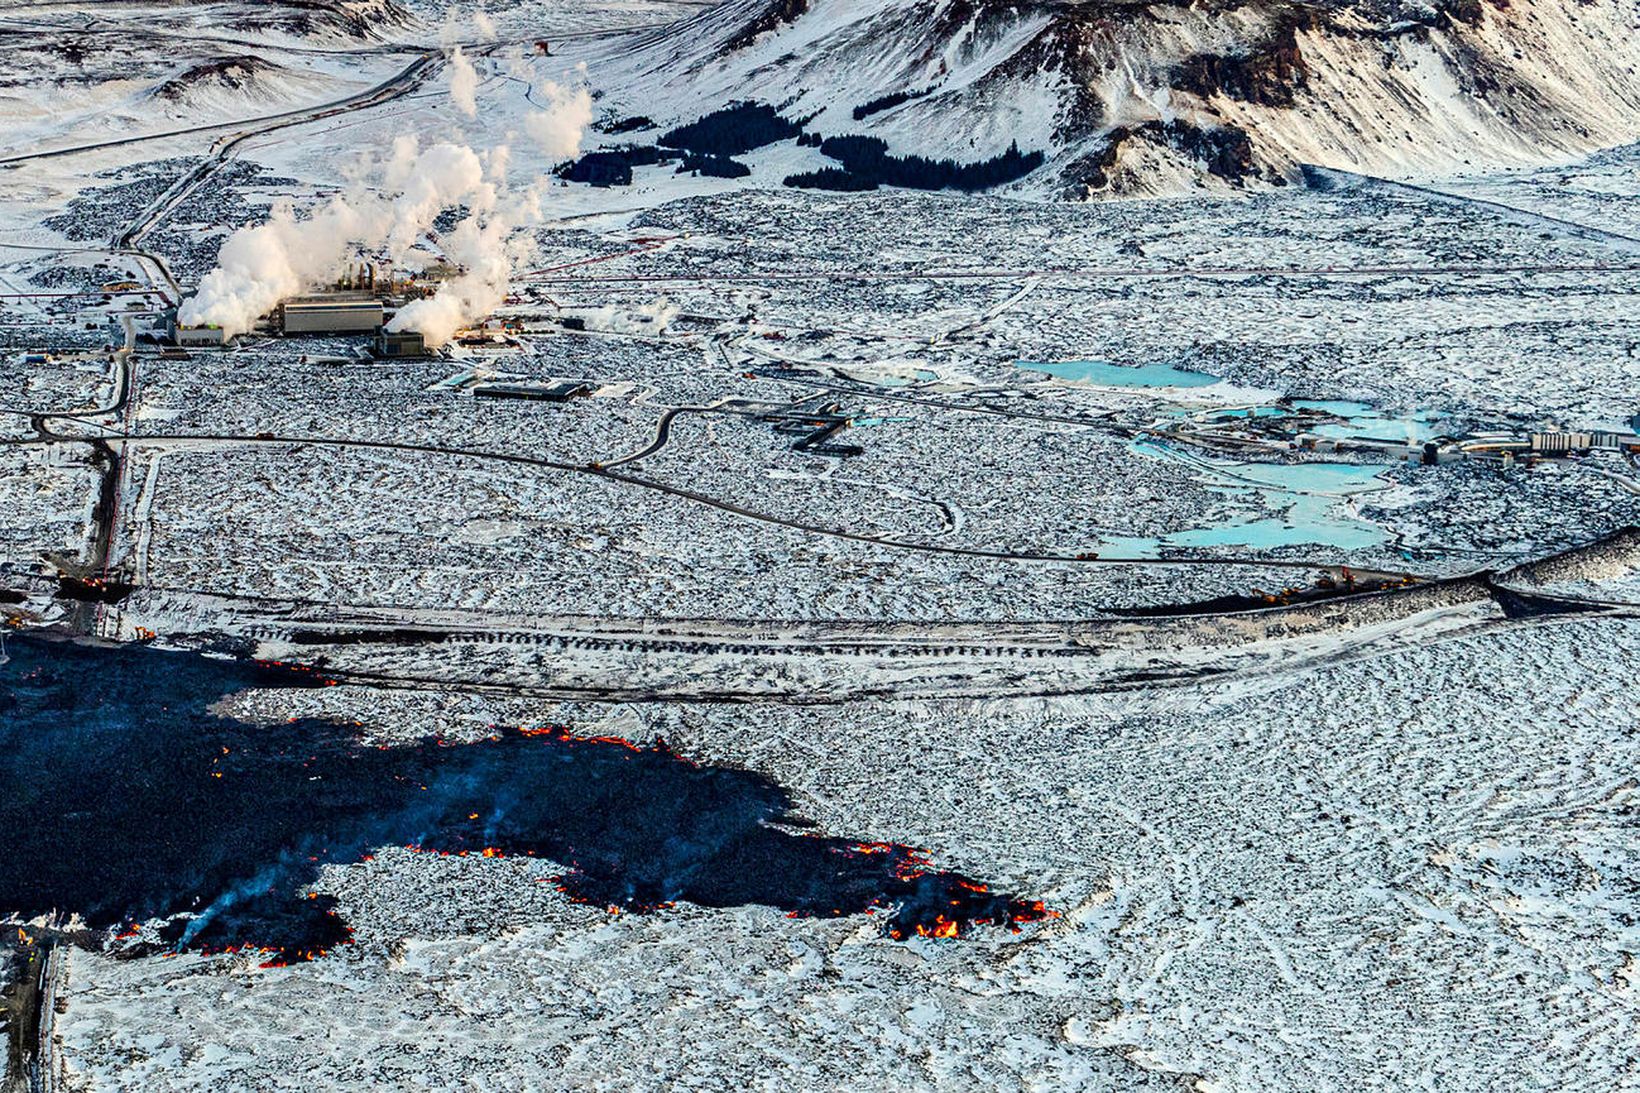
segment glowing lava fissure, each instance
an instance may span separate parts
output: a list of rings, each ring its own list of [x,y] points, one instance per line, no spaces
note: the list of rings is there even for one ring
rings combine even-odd
[[[0,818],[12,849],[0,859],[0,918],[76,912],[92,928],[129,931],[134,923],[165,920],[160,936],[131,950],[259,951],[271,965],[315,958],[352,939],[331,898],[310,891],[323,864],[361,862],[385,845],[447,855],[542,858],[563,868],[556,882],[571,899],[612,909],[649,912],[682,901],[708,907],[767,905],[801,918],[884,912],[890,937],[955,937],[982,923],[1010,927],[1052,916],[1040,903],[998,894],[968,878],[934,869],[922,852],[895,844],[859,842],[785,830],[803,826],[783,788],[751,771],[695,764],[660,744],[641,746],[613,737],[579,737],[564,729],[505,729],[472,744],[426,739],[400,747],[365,746],[355,725],[311,718],[272,726],[243,723],[211,711],[224,696],[249,687],[318,687],[330,682],[312,671],[135,646],[103,647],[19,635],[9,643],[10,663],[0,667]]]

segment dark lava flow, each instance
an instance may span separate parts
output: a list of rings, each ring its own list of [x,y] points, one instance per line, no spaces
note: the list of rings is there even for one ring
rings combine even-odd
[[[132,646],[99,647],[14,635],[0,671],[0,825],[8,844],[0,860],[0,917],[74,911],[96,929],[164,918],[166,946],[204,950],[263,948],[278,962],[315,957],[351,936],[329,897],[305,897],[322,863],[358,861],[374,848],[396,845],[437,853],[540,857],[562,866],[561,887],[573,899],[613,908],[649,910],[680,900],[717,908],[759,903],[800,915],[832,916],[885,908],[889,935],[955,936],[976,923],[1015,924],[1048,916],[1041,903],[995,894],[968,878],[933,870],[913,848],[793,833],[792,800],[778,785],[753,772],[695,764],[660,745],[639,748],[617,739],[577,737],[564,730],[505,730],[476,744],[432,740],[393,749],[362,745],[353,727],[317,719],[260,727],[216,715],[208,708],[228,694],[251,686],[321,686],[322,678],[297,669]]]

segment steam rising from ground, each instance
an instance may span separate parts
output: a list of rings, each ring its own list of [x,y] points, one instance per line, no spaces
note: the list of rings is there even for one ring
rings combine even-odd
[[[512,242],[513,219],[504,213],[481,222],[477,216],[465,219],[442,240],[448,257],[465,271],[441,285],[433,297],[411,301],[396,314],[386,329],[394,331],[419,331],[429,346],[442,346],[460,329],[497,308],[502,304],[513,267],[528,247],[528,240]]]
[[[432,297],[410,302],[398,312],[387,329],[421,332],[431,348],[444,344],[461,328],[492,311],[503,302],[512,268],[530,252],[529,240],[515,237],[516,230],[537,222],[544,177],[516,191],[507,186],[510,149],[502,143],[482,155],[460,144],[445,141],[423,149],[415,137],[400,137],[387,160],[372,163],[343,193],[303,219],[287,201],[276,205],[266,223],[237,230],[225,241],[216,266],[201,281],[197,293],[180,307],[177,320],[184,326],[216,326],[228,337],[243,333],[284,299],[332,281],[357,256],[382,257],[397,266],[423,241],[442,212],[460,207],[468,214],[436,242],[460,274],[443,283]],[[545,80],[534,93],[545,106],[525,117],[526,133],[553,159],[575,155],[593,115],[591,95],[583,82],[571,87]],[[478,75],[458,44],[449,51],[449,93],[466,116],[476,117]],[[488,20],[477,20],[482,33]]]
[[[528,114],[525,121],[526,131],[548,157],[569,158],[578,155],[584,131],[593,119],[593,101],[585,84],[571,87],[548,80],[535,89],[535,97],[548,103],[546,109]]]
[[[587,329],[625,334],[653,336],[664,332],[681,310],[664,298],[639,307],[619,308],[612,306],[589,308],[565,309],[562,314],[580,319]]]
[[[451,52],[448,59],[448,84],[451,97],[458,109],[470,120],[477,117],[477,93],[479,80],[477,70],[458,44]]]

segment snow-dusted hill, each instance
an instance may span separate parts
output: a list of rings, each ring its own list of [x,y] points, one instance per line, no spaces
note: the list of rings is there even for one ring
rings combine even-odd
[[[1049,155],[1028,186],[1056,195],[1176,191],[1204,180],[1290,179],[1305,162],[1379,173],[1434,173],[1548,159],[1640,137],[1640,9],[1633,0],[1271,0],[1138,3],[1114,0],[1003,3],[989,0],[728,0],[593,72],[609,107],[663,121],[689,120],[735,99],[770,103],[792,118],[814,115],[811,133],[880,135],[895,153],[972,160],[994,156],[1014,144]]]

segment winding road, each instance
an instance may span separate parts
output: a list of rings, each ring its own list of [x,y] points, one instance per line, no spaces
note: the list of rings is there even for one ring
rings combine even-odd
[[[678,498],[764,524],[901,551],[1038,564],[1172,566],[1229,566],[1331,575],[1337,580],[1416,581],[1424,579],[1417,574],[1401,571],[1351,569],[1338,563],[1249,558],[1217,555],[1161,557],[1130,557],[1049,551],[1014,551],[952,546],[894,539],[836,528],[764,512],[697,491],[594,464],[579,465],[532,456],[436,445],[265,433],[256,435],[196,433],[111,433],[94,439],[110,444],[160,446],[311,446],[320,448],[412,452],[525,466],[599,479]],[[89,439],[52,436],[0,440],[0,445],[53,444],[68,439],[93,442]]]

